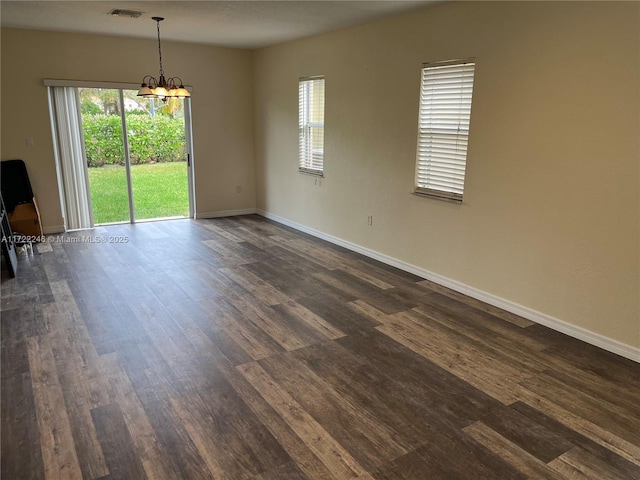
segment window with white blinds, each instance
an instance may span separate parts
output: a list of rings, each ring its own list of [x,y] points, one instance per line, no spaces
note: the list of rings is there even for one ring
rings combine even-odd
[[[423,64],[421,78],[417,156],[415,182],[415,193],[456,201],[462,201],[464,186],[475,64],[474,59],[461,60]]]
[[[300,78],[299,83],[299,172],[319,175],[323,175],[324,143],[324,113],[325,81],[324,77],[314,77],[310,78]]]

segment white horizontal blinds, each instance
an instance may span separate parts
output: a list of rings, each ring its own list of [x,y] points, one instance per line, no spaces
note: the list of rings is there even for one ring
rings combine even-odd
[[[425,64],[422,69],[419,117],[419,128],[416,173],[416,192],[461,201],[463,193],[469,129],[475,64],[473,60]]]
[[[324,143],[324,112],[325,80],[321,77],[306,79],[300,79],[299,84],[299,169],[306,173],[323,174]]]

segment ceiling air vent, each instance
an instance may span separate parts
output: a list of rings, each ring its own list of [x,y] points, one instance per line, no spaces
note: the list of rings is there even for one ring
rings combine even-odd
[[[109,12],[109,14],[114,16],[125,17],[136,18],[140,17],[143,12],[131,10],[119,9],[114,9]]]

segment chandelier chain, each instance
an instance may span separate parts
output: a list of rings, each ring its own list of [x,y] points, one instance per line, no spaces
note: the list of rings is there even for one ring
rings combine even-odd
[[[158,47],[159,53],[159,63],[160,69],[159,74],[160,76],[164,76],[162,61],[161,41],[160,36],[160,20],[156,20],[157,24]]]

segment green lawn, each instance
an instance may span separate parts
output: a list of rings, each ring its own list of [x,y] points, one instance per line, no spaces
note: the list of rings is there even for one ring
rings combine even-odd
[[[174,216],[188,216],[189,212],[186,162],[172,162],[149,165],[137,165],[131,166],[132,183],[134,194],[134,204],[136,220]],[[129,221],[129,210],[127,196],[126,173],[125,166],[107,166],[88,169],[89,175],[94,222],[96,224],[125,221]]]

